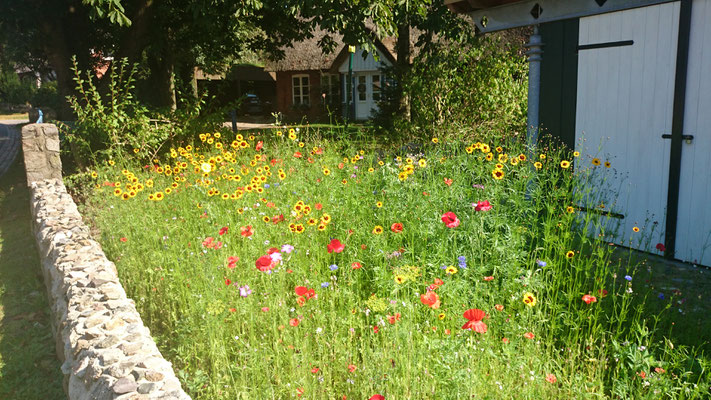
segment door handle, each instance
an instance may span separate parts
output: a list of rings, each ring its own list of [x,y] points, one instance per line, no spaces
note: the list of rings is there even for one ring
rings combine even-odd
[[[688,144],[692,144],[691,143],[694,138],[694,136],[692,135],[682,135],[682,139]],[[662,137],[664,139],[671,139],[673,135],[669,134],[663,134]]]

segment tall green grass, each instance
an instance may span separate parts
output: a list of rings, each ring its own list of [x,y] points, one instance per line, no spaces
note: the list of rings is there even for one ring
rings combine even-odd
[[[560,149],[530,150],[515,139],[484,143],[437,140],[405,148],[381,147],[368,135],[356,140],[337,139],[314,131],[273,131],[242,138],[228,132],[202,135],[190,148],[175,148],[158,160],[134,160],[125,165],[107,165],[97,170],[88,209],[108,256],[115,260],[123,283],[167,357],[173,362],[186,389],[196,398],[251,398],[366,399],[378,393],[393,399],[536,398],[702,398],[709,391],[703,358],[695,360],[695,352],[654,337],[655,315],[646,315],[633,267],[612,260],[612,247],[595,236],[609,225],[600,214],[580,211],[579,206],[595,209],[594,165],[584,155],[576,158]],[[467,309],[484,310],[485,334],[463,329]],[[270,273],[260,272],[254,264],[272,248],[280,249],[281,261]],[[437,294],[439,308],[428,306],[421,296],[429,290]],[[441,219],[447,211],[456,214],[460,225],[449,228]],[[327,246],[334,238],[346,245],[342,253],[329,252]],[[297,286],[313,289],[316,296],[309,299],[296,293]],[[492,209],[477,211],[476,204],[487,200]],[[254,233],[246,238],[239,233],[249,225]],[[401,233],[390,229],[395,222],[403,225]],[[293,232],[302,223],[304,233]]]

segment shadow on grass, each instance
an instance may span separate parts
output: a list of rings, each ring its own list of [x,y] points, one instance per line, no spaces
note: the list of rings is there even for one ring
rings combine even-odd
[[[665,259],[660,256],[619,247],[615,249],[614,260],[629,260],[629,265],[635,266],[632,286],[637,294],[637,304],[644,300],[644,313],[646,318],[658,315],[657,339],[668,338],[678,345],[692,346],[707,353],[711,348],[711,317],[711,269],[687,263]],[[622,268],[617,274],[624,276],[627,272]]]
[[[37,400],[50,400],[67,398],[64,394],[60,364],[56,357],[49,317],[49,308],[40,270],[40,262],[31,232],[29,202],[29,192],[27,187],[22,156],[18,155],[13,165],[0,179],[0,399]]]

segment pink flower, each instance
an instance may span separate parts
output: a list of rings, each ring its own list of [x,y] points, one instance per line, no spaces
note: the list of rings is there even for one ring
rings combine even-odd
[[[545,380],[550,383],[556,383],[557,381],[557,379],[555,375],[553,374],[547,374]]]
[[[256,260],[255,264],[258,270],[263,271],[261,272],[266,272],[270,271],[273,267],[272,260],[270,256],[268,255],[264,255],[266,256],[262,256]]]
[[[460,222],[456,215],[452,212],[448,212],[443,215],[442,215],[441,219],[445,224],[446,227],[450,228],[454,228],[458,226],[459,226]]]
[[[475,211],[487,211],[492,209],[492,207],[487,199],[484,201],[478,201],[475,207]]]

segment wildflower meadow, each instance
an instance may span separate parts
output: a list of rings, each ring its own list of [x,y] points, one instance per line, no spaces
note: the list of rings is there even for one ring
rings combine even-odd
[[[107,255],[115,261],[122,281],[164,354],[173,364],[185,388],[195,399],[496,399],[705,398],[709,392],[707,362],[691,350],[655,333],[657,316],[646,313],[634,265],[621,262],[606,239],[609,216],[596,212],[594,179],[607,171],[599,159],[546,144],[531,150],[517,138],[432,139],[403,147],[383,145],[367,135],[346,139],[333,132],[287,128],[240,133],[221,131],[207,133],[155,156],[140,152],[113,159],[83,178],[93,182],[85,213],[98,230]],[[617,232],[630,237],[644,232]]]

